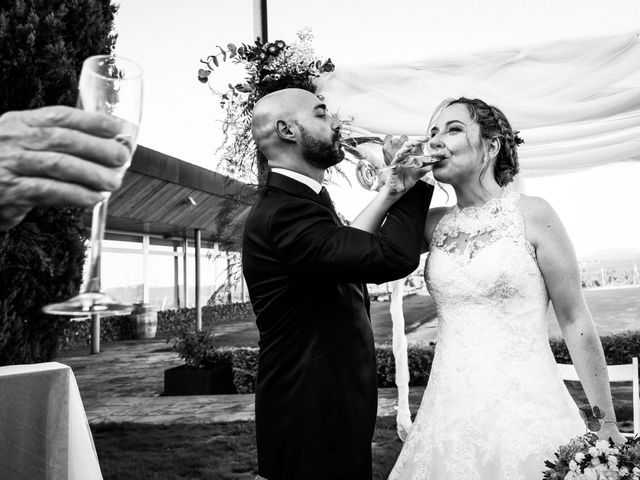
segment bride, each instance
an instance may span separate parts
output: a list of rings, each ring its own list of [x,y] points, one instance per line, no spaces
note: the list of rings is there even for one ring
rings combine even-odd
[[[435,179],[453,186],[458,205],[431,209],[424,230],[430,249],[426,270],[427,284],[440,316],[439,337],[429,380],[418,414],[389,479],[444,480],[532,480],[541,478],[545,459],[571,438],[586,432],[577,408],[559,376],[548,341],[545,316],[551,299],[565,340],[591,406],[598,406],[606,415],[598,437],[624,443],[617,427],[602,347],[581,291],[578,267],[573,247],[556,213],[544,199],[517,194],[505,189],[518,171],[517,146],[521,142],[502,112],[480,100],[462,98],[443,102],[429,124],[428,153],[440,161],[432,168]]]

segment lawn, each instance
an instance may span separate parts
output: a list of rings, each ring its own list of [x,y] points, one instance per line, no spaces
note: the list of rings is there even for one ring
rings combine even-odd
[[[172,425],[164,426],[129,424],[105,424],[92,426],[93,435],[103,475],[106,480],[254,480],[257,472],[257,459],[253,421],[196,425]],[[378,417],[373,442],[373,480],[387,479],[403,444],[396,435],[395,417]]]
[[[91,426],[97,451],[105,480],[254,480],[256,473],[256,458],[254,428],[253,422],[232,422],[197,425],[172,425],[160,426],[133,424],[104,424]],[[640,288],[628,289],[585,290],[585,296],[601,334],[638,328],[636,315],[640,308]],[[395,417],[380,417],[377,422],[373,446],[374,464],[374,479],[386,479],[402,446],[395,432]],[[408,332],[419,332],[421,326],[426,332],[435,322],[435,307],[430,297],[414,295],[404,298],[404,313]],[[258,333],[254,323],[246,321],[220,325],[216,333],[219,345],[257,345]],[[372,302],[371,308],[373,329],[377,344],[391,340],[391,325],[388,302]],[[614,385],[613,393],[618,419],[623,422],[624,430],[630,431],[632,411],[630,385]],[[585,405],[586,399],[579,384],[570,381],[568,386],[573,397],[579,405]],[[421,391],[414,391],[410,399],[411,411],[416,413],[422,395]],[[556,321],[550,311],[549,324]]]
[[[129,424],[106,424],[91,426],[104,480],[254,480],[257,470],[254,428],[254,422],[231,422],[200,425],[174,425],[164,426]],[[399,453],[402,444],[395,432],[395,417],[378,418],[373,445],[374,467],[374,480],[386,479]]]
[[[213,330],[220,346],[257,346],[259,335],[257,328],[253,321],[239,321],[231,323],[216,325]],[[403,307],[407,332],[411,332],[422,325],[434,321],[436,316],[435,306],[430,296],[412,295],[404,298]],[[390,303],[386,301],[382,302],[372,301],[370,310],[375,341],[379,344],[392,342],[392,325],[389,310]]]
[[[628,330],[636,330],[640,328],[640,319],[637,314],[640,310],[640,288],[601,288],[584,290],[584,295],[600,335],[607,335]],[[403,303],[406,331],[410,343],[427,343],[436,337],[436,308],[430,296],[411,295],[404,298]],[[244,321],[229,325],[223,324],[214,329],[220,346],[257,346],[259,334],[254,322]],[[375,341],[379,344],[390,343],[392,338],[392,327],[388,301],[381,302],[373,301],[371,305],[371,315]],[[550,308],[547,316],[549,335],[553,337],[560,336],[560,331],[552,308]]]

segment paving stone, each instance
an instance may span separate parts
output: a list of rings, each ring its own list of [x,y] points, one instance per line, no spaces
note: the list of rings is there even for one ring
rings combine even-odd
[[[254,420],[254,394],[179,396],[162,396],[164,387],[164,370],[184,363],[164,340],[130,340],[103,344],[99,354],[91,355],[88,349],[60,352],[56,360],[71,367],[76,378],[87,416],[90,424],[130,422],[145,424],[196,424]],[[378,416],[395,416],[396,389],[379,389]],[[421,386],[413,390],[423,390]]]

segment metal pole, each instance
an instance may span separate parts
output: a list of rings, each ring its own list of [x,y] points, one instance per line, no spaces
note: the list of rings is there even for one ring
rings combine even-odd
[[[96,354],[100,353],[100,314],[91,314],[91,354]]]
[[[188,237],[186,232],[183,243],[183,277],[184,285],[183,283],[184,296],[183,294],[184,303],[183,307],[188,308],[188,275],[187,261],[188,259]]]
[[[142,302],[146,304],[149,302],[149,285],[148,270],[149,254],[150,238],[148,234],[144,234],[143,237],[143,285]]]
[[[268,40],[268,30],[267,7],[267,0],[253,0],[254,24],[254,37],[260,37],[262,41],[266,43]]]
[[[202,318],[200,293],[201,283],[200,279],[201,273],[201,263],[200,265],[201,257],[201,229],[195,229],[195,298],[196,320],[196,331],[202,331]]]
[[[241,295],[241,299],[242,303],[246,303],[246,291],[245,280],[243,275],[240,276]]]
[[[174,308],[180,308],[179,277],[179,267],[178,248],[175,242],[173,246],[174,258]]]
[[[226,251],[227,271],[226,269],[227,276],[226,280],[227,290],[227,303],[232,303],[232,264],[229,250]]]

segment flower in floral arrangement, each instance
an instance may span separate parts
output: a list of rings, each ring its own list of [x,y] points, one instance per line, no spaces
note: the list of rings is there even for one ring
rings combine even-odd
[[[331,60],[330,57],[322,66],[322,70],[325,72],[332,72],[335,70],[335,66]]]
[[[598,480],[598,474],[595,469],[587,467],[584,471],[584,476],[585,480]]]
[[[286,45],[283,41],[279,41],[274,43],[270,43],[266,45],[266,50],[269,55],[274,56],[278,54]]]
[[[335,66],[329,58],[324,62],[316,57],[312,44],[313,36],[309,28],[297,32],[297,40],[289,43],[279,39],[271,42],[264,42],[259,38],[252,44],[243,44],[239,46],[229,43],[226,48],[217,45],[218,52],[203,59],[197,77],[200,82],[208,85],[211,91],[220,98],[220,105],[225,111],[225,117],[222,126],[225,137],[220,148],[220,172],[230,174],[232,169],[236,178],[251,183],[264,180],[264,160],[256,162],[259,156],[251,137],[251,118],[253,107],[257,101],[265,95],[284,88],[300,88],[316,93],[315,80],[321,75],[335,70]],[[220,90],[215,84],[215,72],[225,62],[231,62],[245,69],[245,78]]]
[[[610,441],[600,440],[595,433],[588,433],[570,440],[568,444],[560,446],[555,455],[558,461],[554,462],[548,461],[544,463],[548,468],[543,474],[543,480],[640,480],[640,437],[636,437],[621,445],[615,445]]]

